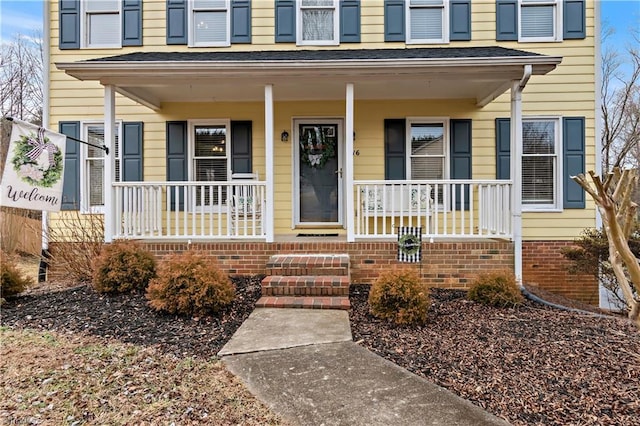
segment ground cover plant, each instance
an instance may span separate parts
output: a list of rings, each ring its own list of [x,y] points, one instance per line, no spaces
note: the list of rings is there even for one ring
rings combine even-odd
[[[431,303],[425,324],[418,326],[397,325],[372,316],[368,302],[368,286],[352,285],[350,297],[351,303],[350,319],[354,341],[395,363],[448,389],[516,425],[633,425],[640,416],[640,332],[625,319],[596,317],[553,309],[528,301],[515,309],[490,307],[467,300],[465,291],[431,289]],[[236,290],[236,299],[215,316],[203,316],[196,319],[154,312],[142,294],[112,295],[99,294],[87,286],[61,292],[25,296],[9,301],[2,313],[3,333],[36,330],[56,336],[60,333],[71,339],[88,337],[110,345],[126,343],[141,351],[152,350],[181,364],[190,358],[195,363],[209,363],[253,309],[260,292],[260,277],[233,279]],[[191,417],[177,417],[189,411],[189,416],[204,412],[196,402],[172,409],[176,413],[176,424],[189,424]],[[46,412],[46,407],[36,403],[20,412],[24,421]],[[102,362],[99,351],[81,361],[89,371]],[[2,392],[8,396],[20,393],[15,390],[24,384],[12,381],[3,385]],[[0,395],[0,415],[6,415],[15,402]],[[15,363],[6,361],[5,353],[0,353],[0,369]],[[30,382],[36,391],[45,379]],[[230,398],[228,403],[241,409],[243,405]],[[41,369],[44,364],[30,357]],[[271,416],[257,424],[270,423]],[[122,404],[129,404],[123,393]],[[130,373],[122,364],[122,372]],[[94,419],[86,424],[97,424]]]

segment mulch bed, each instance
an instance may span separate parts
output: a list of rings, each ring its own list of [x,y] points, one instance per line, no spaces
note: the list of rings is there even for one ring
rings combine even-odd
[[[432,303],[427,324],[421,327],[396,326],[376,319],[368,311],[368,286],[352,286],[350,318],[354,340],[387,359],[448,389],[516,425],[636,425],[640,418],[640,332],[626,320],[614,317],[610,319],[556,310],[528,301],[518,309],[500,309],[483,306],[467,300],[463,291],[432,289]]]
[[[23,296],[10,301],[2,307],[2,325],[19,328],[42,329],[60,332],[82,332],[106,338],[112,338],[124,342],[147,346],[157,345],[162,350],[180,357],[188,356],[209,358],[215,356],[254,309],[255,303],[260,296],[260,277],[232,278],[236,288],[236,299],[216,317],[186,318],[181,316],[160,314],[148,307],[146,299],[143,294],[106,295],[97,293],[89,285],[65,291],[58,291],[45,294]]]
[[[353,285],[350,296],[352,306],[350,318],[354,340],[387,359],[450,390],[516,425],[633,425],[640,419],[640,334],[634,326],[619,318],[602,318],[552,309],[529,301],[517,309],[496,309],[468,302],[461,291],[433,289],[427,325],[419,327],[402,327],[378,320],[368,313],[368,285]],[[218,316],[194,319],[159,314],[149,308],[143,294],[110,296],[100,295],[88,287],[37,295],[24,295],[2,306],[2,325],[18,328],[44,329],[65,333],[81,332],[140,345],[157,347],[176,356],[213,357],[225,344],[253,309],[260,294],[260,277],[234,278],[238,298]]]

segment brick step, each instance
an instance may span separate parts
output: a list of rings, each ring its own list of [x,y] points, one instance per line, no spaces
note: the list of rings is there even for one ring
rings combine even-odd
[[[350,305],[349,298],[345,296],[300,296],[296,297],[290,296],[263,296],[256,302],[256,307],[261,308],[295,308],[318,309],[335,309],[346,310],[350,309]]]
[[[301,276],[291,276],[273,275],[264,278],[262,281],[262,296],[269,296],[348,296],[350,283],[348,276],[311,276],[307,275]]]
[[[346,254],[279,254],[271,256],[266,265],[266,275],[295,276],[305,276],[312,275],[323,276],[332,275],[349,276],[349,256]]]

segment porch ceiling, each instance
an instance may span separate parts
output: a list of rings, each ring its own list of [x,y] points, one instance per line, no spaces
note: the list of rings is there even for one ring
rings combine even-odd
[[[272,83],[275,101],[313,100],[340,100],[345,98],[345,84],[354,83],[355,99],[475,99],[479,106],[483,106],[508,89],[511,81],[522,79],[524,65],[531,65],[533,75],[542,75],[552,71],[563,58],[498,47],[477,47],[473,48],[437,48],[289,51],[235,52],[156,52],[136,53],[76,62],[56,63],[56,67],[81,80],[99,81],[102,85],[113,85],[118,92],[155,110],[162,108],[162,104],[168,102],[193,102],[264,101],[264,86]]]

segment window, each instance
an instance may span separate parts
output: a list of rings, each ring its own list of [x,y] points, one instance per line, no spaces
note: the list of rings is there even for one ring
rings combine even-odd
[[[407,3],[407,24],[408,32],[407,43],[444,43],[448,42],[449,28],[448,30],[449,18],[449,0],[409,0]]]
[[[120,12],[121,0],[84,0],[83,5],[84,9],[83,30],[84,37],[83,38],[84,47],[97,48],[102,48],[121,47],[121,41],[122,37]]]
[[[559,119],[527,119],[523,121],[522,198],[523,207],[537,209],[552,209],[559,208],[559,195],[556,190],[561,187],[558,158],[560,136]]]
[[[420,123],[414,122],[410,123],[409,170],[408,176],[413,180],[423,179],[427,180],[434,179],[446,179],[446,141],[445,126],[443,122],[431,123]]]
[[[559,0],[519,0],[519,17],[520,23],[519,28],[520,32],[519,37],[519,41],[561,41],[561,34],[560,24],[562,21],[560,14],[562,9],[559,4]]]
[[[339,45],[339,27],[338,4],[338,0],[300,0],[297,4],[298,6],[297,21],[297,40],[299,45]]]
[[[227,181],[230,174],[228,126],[222,123],[214,124],[196,124],[192,126],[193,148],[193,152],[191,172],[191,179],[195,181],[209,182],[214,181]],[[220,197],[217,188],[211,193],[207,190],[201,192],[199,187],[196,192],[196,205],[199,206],[212,204],[217,205]],[[226,200],[226,187],[222,187],[222,200]]]
[[[229,0],[194,0],[189,2],[191,18],[189,21],[190,25],[190,46],[230,46],[230,25]]]
[[[104,183],[105,151],[99,148],[87,145],[82,145],[83,149],[83,166],[81,172],[81,182],[85,182],[81,187],[81,206],[86,210],[93,211],[104,206]],[[104,143],[104,127],[103,123],[84,123],[83,128],[83,140],[95,145],[102,146]],[[120,125],[116,123],[115,140],[115,149],[110,151],[110,155],[114,155],[115,165],[115,171],[114,178],[117,183],[121,180],[120,153]]]

